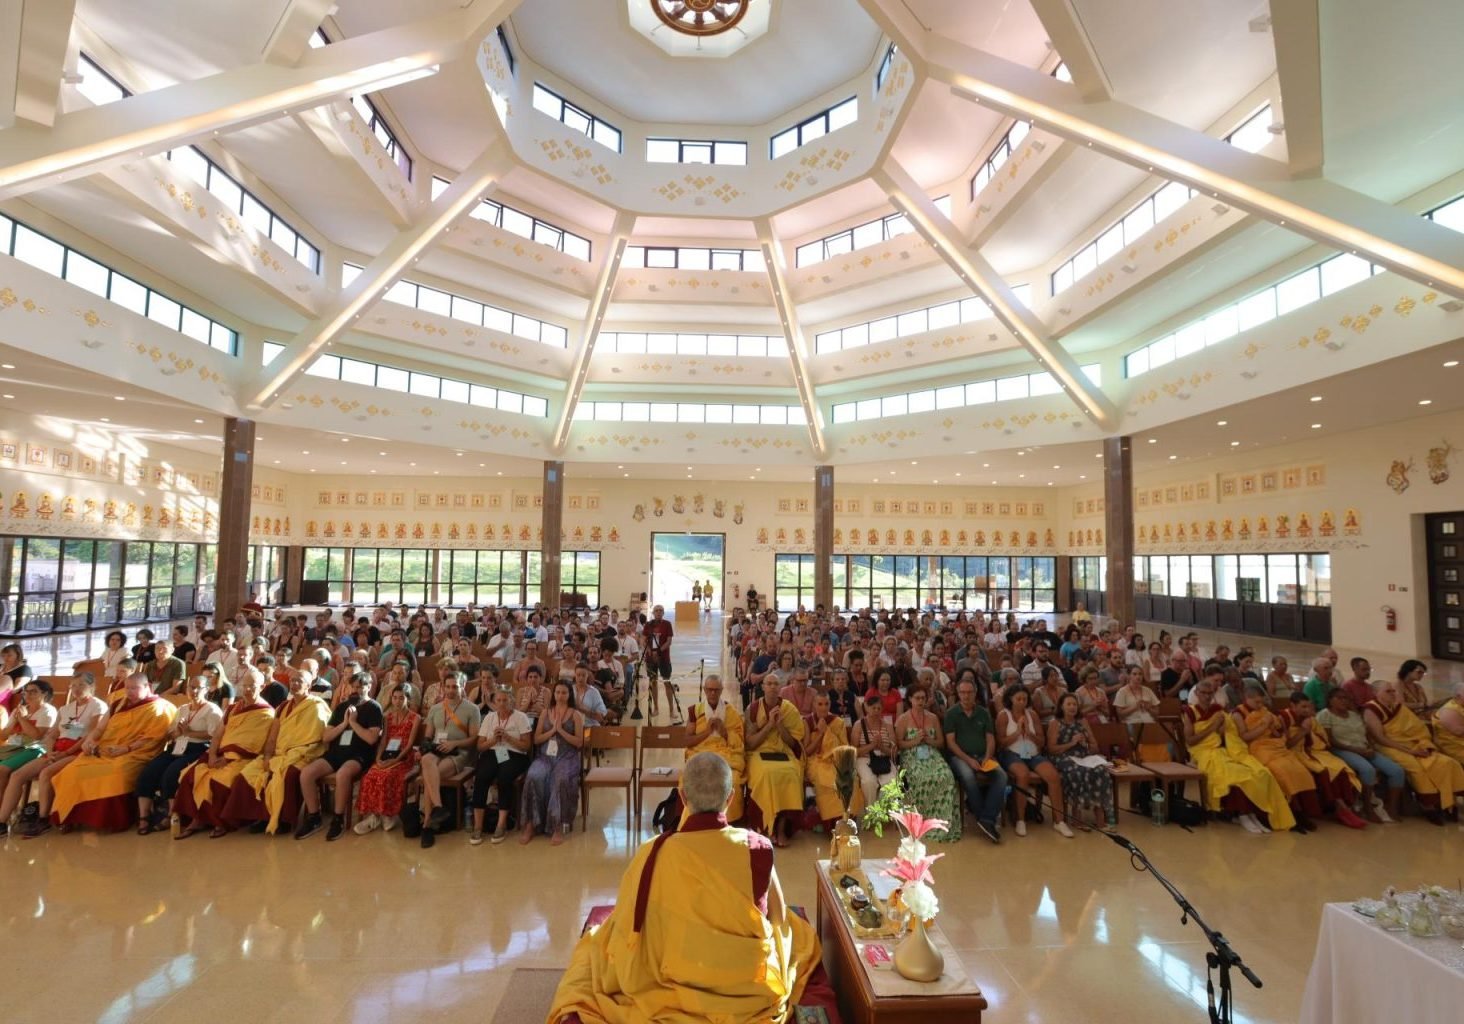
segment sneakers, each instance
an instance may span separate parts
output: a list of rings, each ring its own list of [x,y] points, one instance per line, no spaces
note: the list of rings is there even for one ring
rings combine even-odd
[[[1381,824],[1395,824],[1394,820],[1387,814],[1384,803],[1380,798],[1373,797],[1371,801],[1371,808],[1374,819]]]
[[[497,828],[490,839],[492,844],[501,844],[506,838],[506,828]]]
[[[421,848],[426,849],[433,847],[435,844],[435,831],[429,827],[423,829],[421,833],[420,842]]]
[[[306,813],[301,819],[294,832],[294,839],[303,840],[319,832],[323,825],[322,816],[318,813]]]
[[[1025,837],[1027,833],[1026,823],[1025,820],[1018,820],[1014,827],[1015,832],[1018,837]]]
[[[1257,819],[1251,814],[1239,814],[1235,820],[1248,832],[1252,834],[1263,834],[1264,830]]]
[[[334,841],[340,838],[344,830],[344,818],[340,815],[336,815],[332,820],[327,832],[326,839],[329,842]]]
[[[32,839],[36,838],[50,830],[51,826],[48,818],[39,818],[39,817],[27,825],[22,833],[22,839]]]
[[[1000,843],[1000,835],[995,823],[990,823],[983,821],[978,821],[977,826],[978,830],[993,844],[995,845]]]
[[[381,819],[382,823],[382,827],[385,832],[390,832],[397,828],[400,824],[400,818],[397,816],[390,816]]]
[[[482,845],[484,838],[482,831],[478,829],[474,829],[469,838],[469,844],[472,846],[478,846]]]
[[[1074,833],[1066,822],[1056,822],[1053,827],[1056,832],[1065,838],[1071,839],[1074,838]]]
[[[353,831],[358,835],[365,835],[382,826],[382,820],[379,815],[372,814],[363,818],[353,826]]]

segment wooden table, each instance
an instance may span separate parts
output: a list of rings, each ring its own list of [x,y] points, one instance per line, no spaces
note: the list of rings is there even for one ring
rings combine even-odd
[[[861,953],[865,941],[855,936],[828,873],[828,860],[816,861],[818,930],[822,946],[823,962],[838,995],[840,1012],[848,1024],[940,1024],[946,1022],[979,1022],[988,1004],[977,985],[967,979],[963,964],[937,925],[929,929],[930,937],[945,959],[944,977],[932,983],[915,983],[902,978],[892,968],[876,970],[868,966]],[[872,878],[887,862],[866,859],[861,866]],[[893,951],[894,939],[873,940]]]

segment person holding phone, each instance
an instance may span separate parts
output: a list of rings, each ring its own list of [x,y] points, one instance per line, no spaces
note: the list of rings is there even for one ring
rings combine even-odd
[[[417,760],[416,746],[422,727],[422,719],[410,706],[406,689],[398,687],[391,692],[384,717],[384,726],[377,746],[374,763],[362,777],[357,798],[358,823],[353,827],[357,835],[364,835],[382,826],[389,831],[397,822],[404,800],[407,776]]]

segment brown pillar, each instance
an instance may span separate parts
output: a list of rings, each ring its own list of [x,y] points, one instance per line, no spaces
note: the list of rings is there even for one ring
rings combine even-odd
[[[814,508],[815,604],[823,606],[825,610],[831,612],[834,603],[831,568],[833,555],[834,501],[834,467],[825,465],[815,467],[815,497]]]
[[[1106,577],[1105,584],[1107,614],[1122,625],[1134,622],[1134,546],[1133,486],[1131,437],[1108,437],[1104,441],[1105,530]]]
[[[541,519],[543,532],[540,601],[549,613],[561,608],[561,578],[563,491],[563,462],[546,460],[543,465],[543,481]]]
[[[1057,612],[1068,612],[1073,610],[1073,602],[1071,572],[1072,557],[1067,555],[1058,555],[1055,559],[1054,571],[1055,575],[1054,582],[1055,589],[1054,598],[1054,607]]]
[[[248,538],[255,442],[255,421],[228,417],[224,422],[222,483],[219,504],[219,530],[215,622],[224,622],[232,619],[245,599],[248,576]]]
[[[304,546],[292,545],[284,548],[284,575],[282,603],[286,605],[296,605],[300,603],[300,586],[303,579],[304,561]]]

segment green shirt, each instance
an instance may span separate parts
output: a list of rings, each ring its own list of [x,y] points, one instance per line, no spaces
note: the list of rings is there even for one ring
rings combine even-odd
[[[1335,682],[1324,682],[1315,675],[1308,679],[1303,688],[1305,694],[1319,711],[1327,709],[1327,698],[1329,693],[1338,686]]]
[[[947,736],[954,736],[957,746],[963,751],[974,758],[985,758],[987,750],[987,737],[994,733],[994,724],[987,709],[978,704],[969,717],[958,703],[946,711],[943,724]]]

